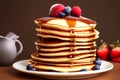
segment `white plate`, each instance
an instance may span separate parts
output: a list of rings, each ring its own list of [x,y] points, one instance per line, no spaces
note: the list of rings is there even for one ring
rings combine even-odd
[[[73,79],[86,78],[96,76],[97,74],[105,72],[111,70],[113,68],[113,64],[109,62],[105,61],[102,60],[102,64],[101,65],[100,70],[89,71],[81,72],[73,72],[67,73],[55,72],[51,72],[37,71],[32,71],[26,70],[26,67],[28,63],[28,60],[22,60],[17,62],[16,61],[13,65],[13,68],[21,72],[24,72],[25,73],[37,75],[44,78],[53,79],[61,79],[59,80],[64,79]]]

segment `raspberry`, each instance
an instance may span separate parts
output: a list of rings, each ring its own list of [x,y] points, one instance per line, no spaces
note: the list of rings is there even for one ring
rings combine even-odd
[[[81,14],[81,10],[79,6],[76,6],[72,7],[71,15],[74,16],[79,17]]]
[[[59,4],[56,4],[52,5],[50,9],[49,16],[54,17],[58,17],[61,12],[63,12],[65,7],[63,6],[65,5]]]

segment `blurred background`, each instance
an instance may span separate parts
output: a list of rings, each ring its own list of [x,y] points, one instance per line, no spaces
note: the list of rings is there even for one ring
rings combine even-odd
[[[30,58],[30,54],[31,54],[36,51],[35,48],[34,41],[38,40],[37,39],[36,32],[35,30],[36,26],[34,23],[34,21],[36,18],[48,16],[49,9],[53,3],[61,3],[67,6],[68,5],[72,7],[72,6],[76,5],[81,7],[82,11],[82,16],[95,20],[97,23],[96,29],[99,30],[100,34],[100,38],[97,41],[98,46],[100,45],[100,41],[102,38],[105,42],[110,43],[111,43],[117,40],[117,39],[120,40],[120,0],[0,0],[0,35],[6,36],[5,35],[9,32],[13,32],[20,36],[19,40],[23,43],[24,49],[22,53],[18,56],[16,60],[26,59]]]

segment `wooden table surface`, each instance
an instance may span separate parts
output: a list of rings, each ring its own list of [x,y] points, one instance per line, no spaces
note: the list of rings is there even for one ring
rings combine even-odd
[[[24,73],[20,72],[17,71],[12,68],[12,66],[0,66],[0,80],[2,79],[5,80],[45,80],[47,79],[42,79],[38,76],[36,76]],[[114,66],[115,67],[111,70],[107,72],[103,73],[100,74],[94,77],[89,78],[85,79],[82,79],[83,80],[118,80],[120,77],[120,63],[118,63],[112,62]],[[78,80],[82,80],[80,79],[78,79]]]

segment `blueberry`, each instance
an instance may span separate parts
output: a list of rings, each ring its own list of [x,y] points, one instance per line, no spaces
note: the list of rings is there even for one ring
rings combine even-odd
[[[93,62],[97,65],[101,65],[102,61],[101,63],[101,59],[98,58]]]
[[[87,69],[81,69],[80,72],[87,71]]]
[[[66,6],[64,10],[64,12],[66,15],[70,15],[71,11],[71,7],[70,6]]]
[[[63,18],[64,17],[67,15],[63,12],[62,12],[58,15]]]
[[[95,65],[93,68],[93,70],[99,70],[100,69],[100,65]]]
[[[96,58],[96,60],[102,60],[100,58]]]
[[[28,70],[34,71],[34,69],[32,65],[30,64],[29,63],[26,67],[27,71]]]

